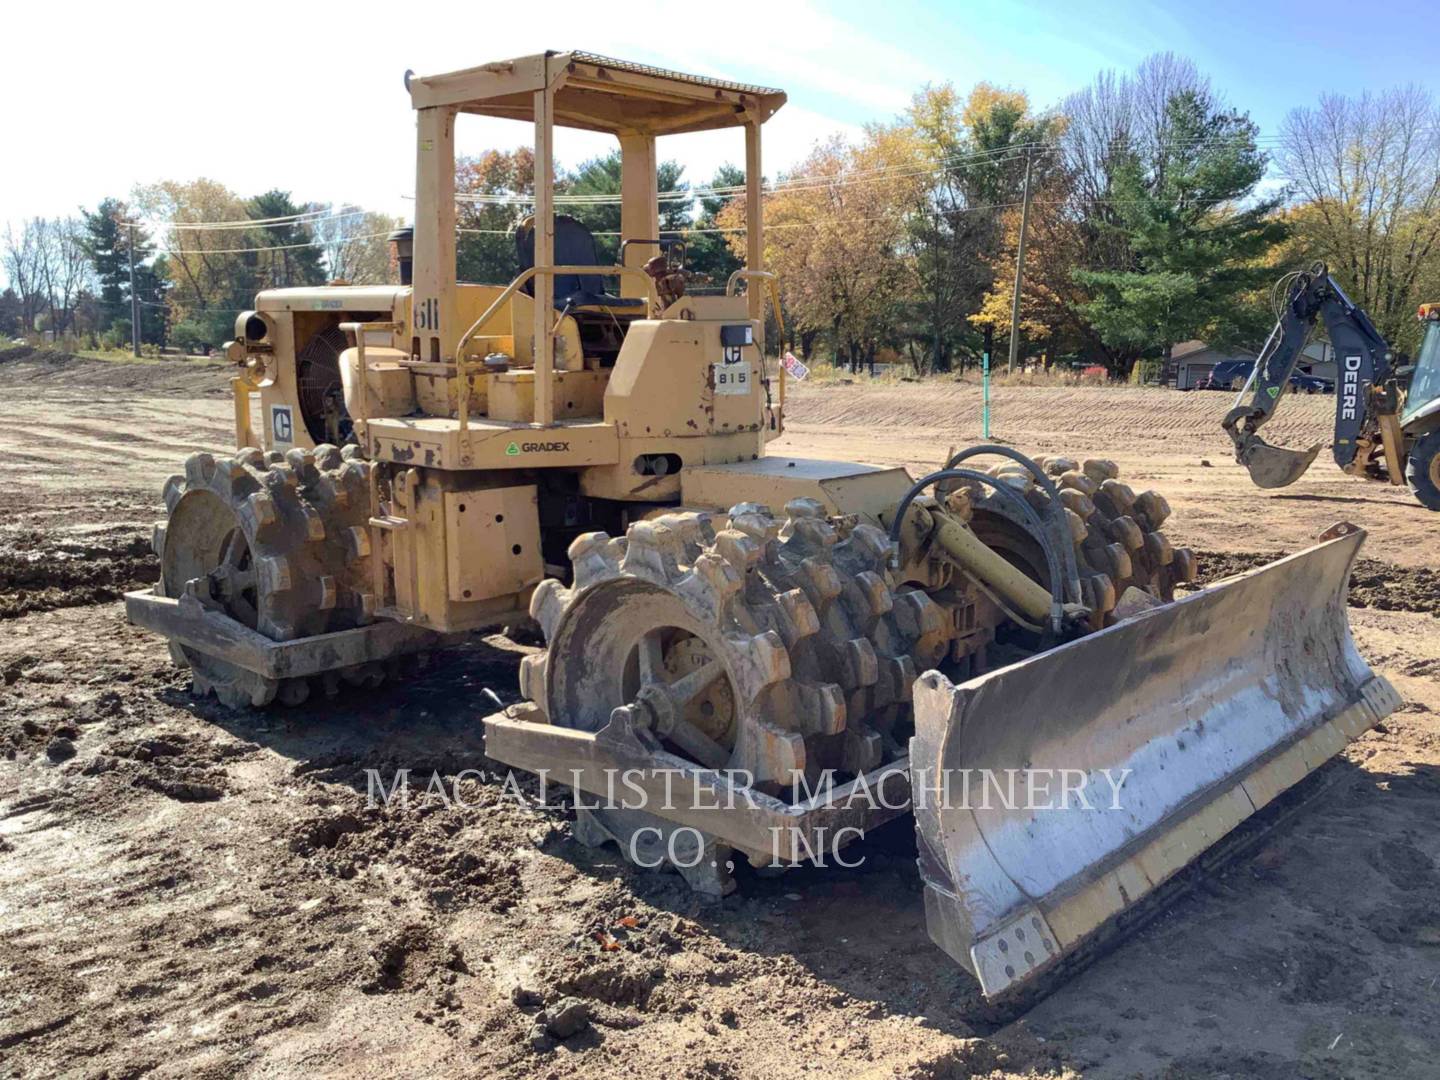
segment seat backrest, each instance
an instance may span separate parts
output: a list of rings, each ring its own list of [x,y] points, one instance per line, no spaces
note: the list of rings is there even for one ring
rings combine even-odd
[[[601,266],[593,235],[587,226],[569,215],[556,215],[555,220],[554,265]],[[518,259],[521,273],[534,266],[534,216],[525,219],[517,228],[515,236]],[[577,275],[560,275],[555,278],[554,295],[557,302],[575,293],[590,289],[599,289],[601,278],[583,278]],[[527,293],[534,295],[534,278],[523,287]]]

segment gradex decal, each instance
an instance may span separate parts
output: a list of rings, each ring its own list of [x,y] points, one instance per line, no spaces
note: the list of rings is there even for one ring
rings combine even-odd
[[[527,442],[518,444],[512,441],[505,450],[506,456],[517,456],[522,453],[531,453],[538,452],[545,453],[568,452],[569,448],[569,441],[543,442]]]

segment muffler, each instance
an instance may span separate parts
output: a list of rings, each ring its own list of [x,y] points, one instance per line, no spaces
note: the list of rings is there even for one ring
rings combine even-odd
[[[911,743],[911,779],[929,932],[935,942],[977,978],[986,997],[1009,996],[1087,944],[1250,816],[1306,776],[1401,703],[1396,693],[1359,655],[1350,633],[1345,606],[1350,570],[1365,533],[1353,529],[1325,543],[1141,614],[1094,634],[956,686],[933,670],[914,685],[915,735]]]

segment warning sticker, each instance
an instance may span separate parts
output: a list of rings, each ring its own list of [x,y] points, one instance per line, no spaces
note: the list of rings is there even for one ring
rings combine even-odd
[[[752,368],[749,364],[733,364],[720,363],[712,365],[715,393],[727,395],[744,395],[750,393]]]
[[[797,380],[803,380],[809,375],[809,367],[787,350],[784,354],[782,362],[788,375]]]
[[[262,401],[262,395],[258,392],[250,392],[248,396],[248,424],[250,437],[263,443],[265,432],[264,411]]]

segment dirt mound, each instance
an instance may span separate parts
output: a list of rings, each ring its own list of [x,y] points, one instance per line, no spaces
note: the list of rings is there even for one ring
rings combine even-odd
[[[0,619],[12,618],[22,614],[104,602],[120,598],[125,591],[140,588],[159,579],[159,565],[147,538],[129,532],[88,540],[60,540],[34,529],[7,536],[0,535]]]
[[[217,361],[173,358],[150,360],[99,360],[32,346],[17,346],[0,350],[0,386],[103,388],[115,390],[138,391],[157,396],[200,397],[228,396],[230,391],[228,380],[233,371],[230,365]]]
[[[424,923],[414,923],[405,926],[375,946],[370,952],[369,963],[361,980],[361,990],[367,994],[417,990],[437,975],[443,981],[453,983],[453,974],[469,972],[457,945],[438,941],[434,927]]]
[[[1400,567],[1385,561],[1361,558],[1357,560],[1352,572],[1348,603],[1350,607],[1424,613],[1440,618],[1440,572],[1421,567]],[[1289,553],[1285,551],[1270,553],[1245,553],[1196,551],[1199,573],[1195,585],[1199,587],[1263,566]]]

